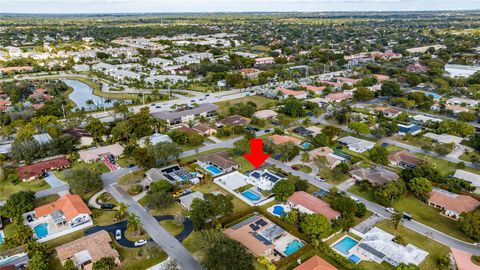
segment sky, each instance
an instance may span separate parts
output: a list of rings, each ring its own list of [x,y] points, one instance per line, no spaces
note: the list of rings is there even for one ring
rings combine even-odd
[[[0,0],[0,13],[137,13],[146,12],[150,13],[177,12],[237,12],[276,11],[280,12],[291,11],[309,12],[322,11],[401,11],[424,10],[451,10],[480,9],[480,0]]]

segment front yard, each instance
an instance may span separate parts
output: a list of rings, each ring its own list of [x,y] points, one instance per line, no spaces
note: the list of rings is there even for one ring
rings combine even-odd
[[[43,180],[33,180],[31,181],[25,182],[21,182],[17,184],[14,184],[10,182],[5,181],[1,183],[0,188],[0,201],[2,200],[6,200],[12,195],[20,191],[24,191],[29,190],[35,192],[36,192],[50,188],[50,185]]]

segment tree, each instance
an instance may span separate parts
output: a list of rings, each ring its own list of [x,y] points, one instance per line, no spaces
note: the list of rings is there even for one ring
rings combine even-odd
[[[480,209],[478,209],[473,211],[467,212],[462,214],[459,222],[461,230],[468,236],[477,241],[480,241]]]
[[[134,232],[134,234],[140,235],[140,227],[141,223],[140,219],[136,214],[132,213],[130,213],[127,220],[127,229],[130,231]]]
[[[476,120],[477,118],[476,114],[471,112],[459,112],[457,115],[457,119],[464,122],[472,122]]]
[[[364,87],[360,87],[356,89],[353,94],[353,99],[356,101],[367,101],[372,99],[375,97],[375,93],[374,91],[370,91],[368,88]]]
[[[385,165],[389,164],[388,163],[388,152],[385,147],[375,146],[375,147],[371,149],[368,153],[369,157],[370,160],[378,164]]]
[[[356,213],[357,211],[357,203],[350,198],[346,196],[340,195],[336,195],[331,201],[331,207],[336,210],[342,213]]]
[[[19,129],[16,134],[15,141],[17,141],[19,142],[31,139],[33,135],[37,133],[37,130],[30,122]]]
[[[362,134],[369,134],[370,132],[369,126],[365,123],[359,122],[351,122],[348,124],[348,128],[355,132],[357,135]]]
[[[289,97],[285,99],[284,99],[281,106],[279,111],[284,114],[293,117],[301,117],[305,116],[305,111],[303,105],[303,103],[299,100],[293,97]]]
[[[36,251],[38,252],[33,252],[33,254],[29,254],[30,259],[29,260],[27,268],[29,270],[49,270],[50,268],[48,264],[48,259],[45,255],[44,253],[40,252]]]
[[[445,181],[445,180],[438,169],[431,164],[429,163],[422,163],[418,165],[413,169],[405,169],[401,171],[400,176],[407,184],[411,179],[419,177],[423,177],[433,182],[440,183],[446,182]]]
[[[19,224],[16,229],[13,238],[14,242],[17,246],[24,245],[32,241],[33,237],[33,231],[29,226],[21,224]]]
[[[322,129],[321,133],[327,135],[330,139],[331,140],[335,137],[340,135],[342,131],[341,129],[335,126],[327,126]]]
[[[126,214],[128,209],[128,205],[122,202],[118,205],[117,213],[116,211],[115,215],[115,219],[118,220],[124,218]]]
[[[81,194],[85,194],[93,191],[100,190],[103,186],[101,178],[101,173],[97,170],[93,170],[89,168],[84,167],[80,167],[69,170],[67,176],[68,180],[67,180],[73,190],[75,190],[75,193]]]
[[[326,134],[322,133],[321,133],[319,134],[318,134],[312,138],[312,143],[317,147],[321,147],[328,146],[330,143],[330,139]]]
[[[202,261],[203,266],[207,269],[218,270],[249,270],[254,268],[252,264],[253,258],[251,254],[238,242],[219,233],[217,233],[212,237],[201,236],[208,239],[203,239],[205,250],[205,255]]]
[[[320,240],[327,237],[331,234],[331,227],[329,222],[327,218],[319,214],[307,214],[300,223],[300,227],[303,232],[312,240]]]
[[[277,154],[281,155],[280,160],[283,161],[287,161],[291,160],[300,153],[300,148],[292,142],[286,142],[281,144],[274,147],[274,151],[276,155]],[[265,149],[269,149],[266,146]],[[266,142],[265,145],[267,144]]]
[[[178,147],[175,144],[167,142],[161,142],[157,144],[149,147],[149,150],[153,151],[153,153],[158,164],[159,163],[163,163],[167,161],[172,158],[177,159],[183,151]]]
[[[299,223],[301,219],[301,214],[299,210],[294,208],[286,214],[283,218],[283,220],[287,223],[296,227],[298,227]]]
[[[75,265],[73,261],[74,260],[68,259],[64,262],[62,270],[76,270],[78,269]]]
[[[92,135],[94,141],[98,143],[102,141],[102,137],[106,135],[107,133],[107,128],[99,119],[91,117],[87,120],[87,124],[84,129]]]
[[[387,96],[398,97],[402,95],[402,92],[398,83],[394,81],[388,80],[389,81],[384,81],[382,84],[380,94],[383,96]]]
[[[401,224],[403,223],[403,213],[401,212],[396,212],[392,214],[390,218],[390,222],[394,228],[396,234],[396,232]]]
[[[347,231],[354,226],[355,226],[355,220],[353,216],[354,215],[350,213],[348,214],[343,214],[338,218],[333,221],[333,225],[339,227],[344,231]]]
[[[417,266],[413,264],[407,264],[409,265],[402,263],[398,265],[395,269],[396,270],[418,270],[421,269]]]
[[[146,168],[150,168],[155,166],[156,162],[153,152],[146,148],[137,147],[130,153],[130,157],[133,159],[134,163],[141,167]]]
[[[161,191],[148,191],[147,195],[146,195],[145,199],[148,205],[153,208],[163,210],[172,205],[175,201],[173,197],[168,193]]]
[[[417,177],[419,178],[414,178],[409,181],[408,183],[408,187],[411,192],[413,192],[416,197],[424,201],[426,201],[427,198],[428,200],[428,195],[432,190],[432,186],[431,182],[427,179],[422,177]]]
[[[210,221],[213,225],[217,218],[231,214],[233,211],[233,205],[230,199],[225,196],[221,194],[216,195],[212,194],[205,194],[203,200],[199,199],[194,199],[191,206],[189,211],[191,219],[195,229],[198,230],[203,229],[206,223]]]
[[[34,209],[35,205],[34,203],[35,197],[35,193],[32,191],[19,191],[8,198],[4,206],[3,205],[0,209],[4,216],[17,220],[21,220],[21,216],[25,213]]]
[[[392,182],[388,182],[381,186],[377,188],[374,192],[374,197],[377,202],[384,206],[389,206],[394,202],[392,201],[399,199],[404,193],[405,195],[405,189],[406,191],[405,184],[401,181],[390,181]]]
[[[167,180],[160,180],[156,182],[155,182],[150,185],[150,187],[149,191],[154,192],[163,192],[168,193],[173,191],[175,187],[173,184],[172,184]]]
[[[286,201],[289,196],[295,192],[295,185],[292,183],[286,180],[281,180],[277,182],[276,182],[273,188],[272,187],[272,191],[275,195],[275,198],[280,201]]]
[[[309,186],[307,181],[305,180],[300,179],[294,182],[295,190],[298,191],[307,191],[307,190]]]
[[[104,257],[99,260],[93,263],[93,270],[113,270],[115,267],[115,261],[113,257]]]

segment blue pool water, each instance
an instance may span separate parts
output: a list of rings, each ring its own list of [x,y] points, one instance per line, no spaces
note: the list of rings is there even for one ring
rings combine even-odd
[[[1,232],[0,235],[0,244],[2,244],[4,242]]]
[[[258,194],[250,190],[247,190],[241,193],[241,194],[245,197],[251,201],[257,201],[261,199],[261,196]]]
[[[304,246],[304,243],[300,242],[300,241],[296,239],[289,243],[288,243],[286,248],[284,252],[284,254],[288,256],[289,255],[295,252],[299,249]]]
[[[312,146],[311,143],[307,142],[305,142],[300,146],[304,149],[308,149]]]
[[[356,245],[358,244],[358,241],[355,240],[350,237],[347,236],[333,246],[333,248],[341,252],[346,255],[348,255],[348,251]]]
[[[273,214],[280,216],[282,216],[286,215],[286,214],[283,207],[279,205],[275,205],[277,206],[274,206],[273,210]]]
[[[48,225],[47,223],[43,223],[34,227],[34,229],[35,233],[39,239],[44,237],[48,235]]]
[[[213,165],[210,165],[204,168],[213,174],[211,175],[217,175],[221,173],[222,171],[220,169]]]
[[[353,254],[352,255],[348,257],[348,259],[356,264],[357,263],[361,260],[359,257]]]

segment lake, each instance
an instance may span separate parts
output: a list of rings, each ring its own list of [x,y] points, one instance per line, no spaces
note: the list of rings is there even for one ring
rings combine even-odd
[[[116,101],[121,101],[118,99],[110,99],[113,101],[109,103],[105,102],[105,98],[97,96],[93,94],[93,89],[88,85],[80,81],[76,80],[64,79],[65,84],[70,87],[73,88],[73,92],[67,97],[71,100],[77,105],[76,109],[80,109],[84,108],[86,110],[92,110],[105,107],[112,107]],[[88,103],[89,99],[93,101],[94,105],[89,105]]]

